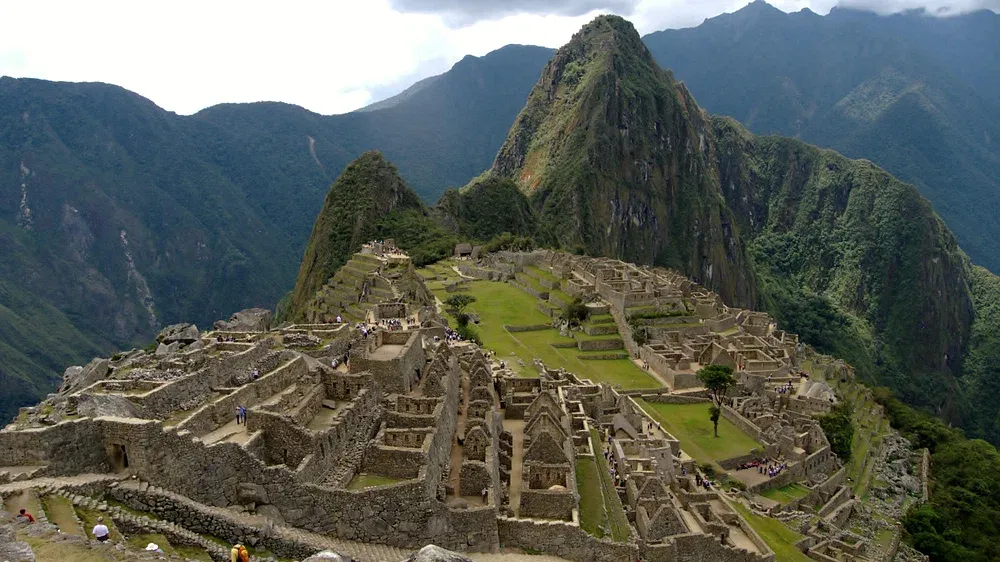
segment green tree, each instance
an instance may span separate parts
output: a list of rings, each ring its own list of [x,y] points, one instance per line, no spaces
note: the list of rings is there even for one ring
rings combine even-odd
[[[851,408],[846,402],[841,402],[832,407],[830,412],[824,415],[818,416],[819,423],[830,443],[832,451],[845,463],[849,460],[855,431],[852,421]]]
[[[572,325],[579,325],[587,319],[590,314],[590,310],[582,301],[579,297],[574,299],[574,301],[566,306],[563,311],[563,317]]]
[[[465,308],[477,300],[474,296],[466,294],[457,294],[448,298],[445,303],[454,313],[457,318],[465,314]]]
[[[711,396],[712,400],[712,405],[710,409],[710,419],[713,424],[715,437],[718,437],[718,423],[721,416],[723,402],[729,389],[736,384],[736,380],[733,376],[732,370],[729,366],[721,365],[710,365],[701,369],[697,372],[697,376]]]

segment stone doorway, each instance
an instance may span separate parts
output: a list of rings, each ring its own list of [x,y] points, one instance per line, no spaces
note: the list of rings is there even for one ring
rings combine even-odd
[[[109,453],[112,469],[116,472],[125,472],[129,467],[129,459],[127,447],[123,444],[111,444],[109,447]]]

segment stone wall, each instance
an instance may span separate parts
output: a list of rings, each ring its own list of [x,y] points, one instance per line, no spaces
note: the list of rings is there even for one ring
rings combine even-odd
[[[460,486],[459,495],[464,495],[479,496],[484,488],[490,491],[494,490],[487,462],[466,460],[462,462],[460,477]]]
[[[234,391],[202,407],[177,426],[180,429],[188,430],[197,435],[202,435],[230,422],[234,417],[237,406],[251,408],[292,384],[307,373],[307,366],[304,359],[298,357],[263,375],[257,381],[253,381]]]
[[[151,416],[166,418],[192,397],[209,394],[216,387],[228,386],[231,379],[238,375],[244,375],[256,367],[262,372],[267,372],[276,367],[279,360],[278,353],[269,357],[272,340],[266,339],[247,350],[239,353],[210,359],[206,366],[192,374],[185,376],[146,394],[128,396],[129,400],[141,407]]]
[[[722,405],[723,417],[731,422],[744,432],[759,443],[765,444],[762,430],[754,423],[740,414],[728,405]]]
[[[518,519],[499,516],[497,522],[501,546],[512,548],[518,548],[561,557],[574,562],[618,562],[635,560],[638,556],[638,547],[633,543],[615,543],[609,540],[598,539],[585,532],[576,524],[557,521],[540,521],[528,519]]]
[[[622,349],[624,345],[622,338],[609,338],[607,339],[583,340],[577,340],[579,351],[602,351]]]
[[[87,419],[66,421],[50,427],[13,431],[0,431],[0,466],[48,465],[44,473],[51,476],[89,472],[103,472],[108,469],[106,452],[103,446],[103,431],[99,424]]]

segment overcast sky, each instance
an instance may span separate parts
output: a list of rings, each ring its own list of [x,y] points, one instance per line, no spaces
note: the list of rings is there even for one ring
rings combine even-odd
[[[166,109],[187,115],[220,102],[284,101],[324,114],[347,112],[396,93],[418,79],[443,72],[466,54],[482,55],[511,42],[558,47],[597,13],[615,12],[629,18],[643,34],[661,29],[696,26],[708,17],[742,8],[748,0],[284,0],[280,2],[251,0],[94,1],[0,0],[0,75],[70,81],[97,81],[117,84],[149,98]],[[1000,0],[840,0],[844,3],[886,13],[916,7],[955,13],[983,7],[1000,11]],[[838,0],[771,0],[771,4],[787,12],[808,8],[826,15]]]

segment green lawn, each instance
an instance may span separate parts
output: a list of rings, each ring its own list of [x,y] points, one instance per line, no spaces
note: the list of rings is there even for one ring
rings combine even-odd
[[[708,463],[747,454],[753,449],[762,449],[761,445],[733,424],[723,417],[719,421],[719,437],[714,437],[712,424],[709,417],[709,403],[683,404],[671,404],[646,402],[639,399],[640,404],[661,424],[664,429],[679,440],[681,449],[700,463]]]
[[[346,488],[353,491],[373,487],[384,486],[394,484],[405,480],[396,478],[378,475],[368,474],[357,474],[352,479]]]
[[[801,484],[794,483],[789,485],[778,488],[768,490],[761,495],[767,498],[782,503],[786,503],[804,497],[809,494],[810,490]]]
[[[577,489],[580,496],[579,510],[580,514],[580,524],[583,529],[592,535],[599,538],[603,537],[607,519],[603,499],[600,476],[595,461],[591,459],[579,458],[576,464]]]
[[[611,538],[617,542],[627,541],[631,534],[627,518],[611,477],[607,461],[603,455],[601,446],[602,442],[595,427],[590,429],[591,443],[594,452],[598,475],[600,479],[601,488],[606,515],[611,532]]]
[[[599,382],[621,385],[623,389],[660,388],[658,382],[627,359],[594,361],[580,359],[578,350],[574,348],[562,349],[553,348],[551,343],[572,342],[577,340],[560,336],[556,329],[511,333],[504,330],[503,325],[521,326],[551,323],[551,319],[536,308],[539,300],[507,283],[475,281],[467,285],[465,293],[476,297],[477,301],[470,305],[466,310],[479,316],[480,323],[474,327],[479,333],[485,348],[495,350],[498,357],[523,375],[536,376],[532,360],[539,358],[550,368],[562,368],[584,378]],[[586,339],[605,339],[618,337],[610,336],[591,337],[576,331],[575,337]],[[442,290],[434,290],[436,296],[443,301],[451,295]],[[523,361],[525,368],[518,368],[517,359]],[[454,318],[449,318],[454,326]]]
[[[738,502],[731,503],[739,513],[775,553],[777,561],[786,562],[810,562],[811,559],[798,550],[793,544],[803,537],[790,529],[778,520],[753,514],[742,504]]]

